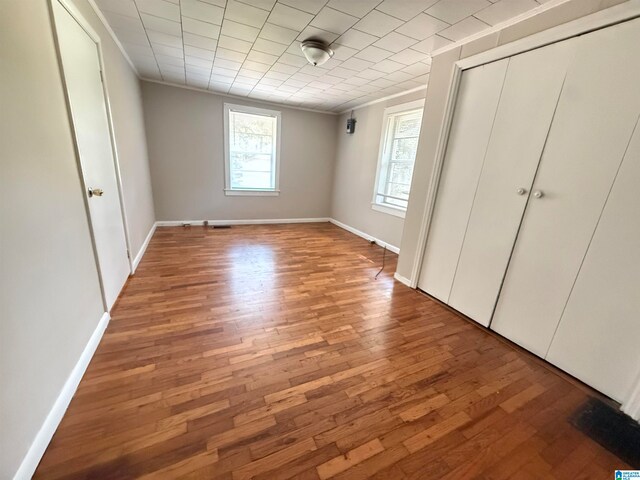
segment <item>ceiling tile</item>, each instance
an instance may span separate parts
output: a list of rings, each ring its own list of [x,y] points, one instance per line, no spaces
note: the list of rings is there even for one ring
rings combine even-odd
[[[380,37],[382,37],[403,24],[401,20],[376,10],[373,10],[360,20],[354,27],[354,29],[373,35]]]
[[[146,14],[141,14],[141,18],[144,26],[146,30],[152,30],[172,35],[180,36],[182,33],[180,23],[164,19],[150,15]]]
[[[490,25],[496,25],[539,6],[534,0],[501,0],[474,15],[479,19]]]
[[[181,36],[170,35],[159,32],[151,31],[151,30],[147,32],[148,37],[148,41],[158,44],[170,46],[176,48],[183,48],[183,40]]]
[[[101,11],[106,12],[111,12],[130,17],[139,18],[139,14],[135,4],[130,0],[97,0],[97,3]]]
[[[396,53],[404,49],[409,47],[417,42],[415,39],[400,34],[396,32],[391,32],[373,44],[375,46]]]
[[[224,9],[220,7],[202,2],[198,0],[181,0],[180,5],[181,11],[183,16],[218,25],[222,24]]]
[[[354,58],[358,58],[369,61],[374,62],[380,62],[388,57],[393,53],[386,50],[373,46],[368,46],[355,55]]]
[[[397,32],[418,40],[423,40],[440,31],[448,27],[447,23],[430,16],[423,13],[420,14],[397,29]]]
[[[382,72],[389,73],[403,69],[407,65],[388,59],[386,59],[377,63],[373,66],[371,68]]]
[[[358,18],[336,10],[326,7],[324,7],[311,23],[312,26],[337,34],[342,34],[358,21]]]
[[[376,9],[403,20],[408,21],[437,2],[439,0],[386,0],[376,7]]]
[[[238,0],[242,3],[248,4],[255,7],[260,8],[264,10],[270,11],[273,7],[276,1],[277,0]],[[225,0],[217,0],[224,4]],[[210,0],[202,0],[205,1],[212,1]]]
[[[182,48],[176,48],[158,44],[151,43],[154,53],[168,56],[181,58],[184,57],[184,52]]]
[[[247,56],[247,60],[263,63],[268,65],[272,65],[278,60],[279,56],[269,54],[255,50],[252,50]]]
[[[326,2],[326,0],[278,0],[284,4],[295,8],[315,15],[320,11]]]
[[[473,14],[491,5],[490,1],[484,0],[441,0],[426,11],[427,14],[451,24],[456,23]]]
[[[374,62],[367,61],[354,57],[353,57],[343,62],[341,66],[348,69],[356,71],[361,71],[369,68],[374,65]]]
[[[260,31],[260,29],[246,25],[237,23],[230,20],[225,19],[222,28],[221,33],[228,36],[249,42],[254,42],[258,35]]]
[[[297,40],[303,41],[309,39],[316,40],[320,40],[328,44],[330,44],[338,38],[338,34],[323,30],[313,26],[308,26],[298,35]]]
[[[295,40],[299,33],[299,31],[272,24],[267,22],[263,27],[260,33],[260,37],[276,42],[281,43],[288,45]]]
[[[412,49],[407,49],[389,57],[389,60],[408,65],[418,62],[422,60],[426,57],[426,54],[417,51]]]
[[[286,45],[268,40],[263,38],[258,38],[253,45],[253,49],[260,52],[267,53],[273,55],[279,56],[283,54],[287,48]]]
[[[220,35],[218,42],[218,46],[221,47],[243,53],[248,53],[252,47],[252,43],[242,40],[226,36],[227,35]]]
[[[216,39],[220,33],[220,26],[205,22],[194,19],[183,17],[182,24],[182,29],[186,32],[202,36]]]
[[[220,58],[222,59],[229,60],[237,62],[244,62],[247,56],[240,52],[219,47],[215,53],[216,58]]]
[[[180,6],[161,0],[136,0],[135,4],[136,4],[140,12],[150,14],[159,17],[179,22],[180,20]]]
[[[184,45],[184,49],[185,55],[196,57],[209,60],[212,62],[218,52],[216,52],[209,50],[189,45]]]
[[[256,99],[334,111],[341,111],[365,102],[427,84],[431,66],[431,52],[455,41],[462,40],[495,23],[509,19],[540,4],[543,0],[226,0],[95,0],[142,77]],[[319,68],[308,64],[300,48],[301,42],[309,37],[327,42],[335,54]]]
[[[373,35],[358,31],[359,30],[350,29],[340,36],[334,43],[339,45],[343,45],[357,50],[360,50],[364,48],[378,40],[379,38]]]
[[[489,27],[490,26],[474,17],[467,17],[467,18],[448,28],[439,32],[439,35],[450,40],[457,41],[469,36],[473,35]]]
[[[261,28],[265,22],[269,12],[234,0],[228,0],[225,12],[225,19],[233,20],[239,23],[259,28]]]
[[[185,45],[189,45],[201,48],[215,51],[218,43],[215,39],[194,34],[185,31],[183,34],[183,41]]]
[[[329,0],[328,6],[343,12],[357,17],[362,18],[380,3],[380,0]]]
[[[434,51],[444,47],[452,43],[452,41],[442,37],[438,35],[434,35],[412,46],[411,48],[420,52],[429,54]]]
[[[333,59],[340,60],[345,60],[349,58],[359,51],[356,49],[352,48],[342,45],[333,44],[331,47],[334,52]]]
[[[276,3],[268,18],[269,23],[294,30],[301,31],[313,19],[313,15],[279,3]]]

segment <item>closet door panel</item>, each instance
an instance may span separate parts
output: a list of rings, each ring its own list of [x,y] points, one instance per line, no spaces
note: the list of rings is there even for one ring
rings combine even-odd
[[[506,59],[465,71],[462,75],[439,186],[425,253],[425,257],[418,287],[441,300],[447,303],[473,200],[490,135],[508,63]]]
[[[640,192],[640,129],[637,125],[634,135],[610,194],[581,269],[546,358],[551,362],[604,393],[621,402],[625,400],[634,383],[640,363],[640,350],[637,345],[640,335]]]
[[[568,72],[533,189],[543,192],[542,198],[532,198],[528,204],[492,322],[491,328],[542,357],[546,354],[617,171],[634,128],[640,107],[638,58],[637,47],[640,43],[640,22],[636,20],[579,37],[575,59]]]
[[[498,109],[458,263],[449,302],[451,306],[485,326],[489,324],[511,253],[562,86],[576,43],[575,39],[531,51],[511,58],[507,71]]]

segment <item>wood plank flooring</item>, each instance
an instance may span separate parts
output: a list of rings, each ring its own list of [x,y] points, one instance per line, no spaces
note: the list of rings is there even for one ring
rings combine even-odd
[[[433,301],[393,280],[396,256],[388,252],[386,270],[375,280],[383,250],[328,223],[287,225],[235,226],[230,229],[158,228],[135,276],[130,279],[112,313],[112,320],[76,394],[34,477],[46,479],[303,479],[558,478],[612,478],[614,469],[628,466],[568,424],[567,418],[590,393],[528,354],[491,335]]]

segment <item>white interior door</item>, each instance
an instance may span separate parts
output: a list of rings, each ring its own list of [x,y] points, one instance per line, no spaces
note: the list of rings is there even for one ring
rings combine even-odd
[[[458,259],[489,140],[509,60],[505,59],[468,70],[462,74],[445,157],[423,262],[423,266],[418,283],[419,288],[447,304]]]
[[[617,176],[557,330],[546,359],[618,401],[624,402],[634,385],[640,366],[640,349],[637,344],[640,337],[640,215],[638,209],[640,201],[640,126],[636,126],[635,132]],[[640,70],[636,62],[636,79],[640,83]]]
[[[112,147],[97,44],[67,10],[57,2],[53,2],[55,21],[66,86],[70,105],[84,184],[87,190],[90,219],[106,306],[110,310],[130,273],[125,232]],[[90,195],[87,189],[92,189],[96,194]]]
[[[576,39],[541,48],[515,56],[510,59],[490,140],[458,261],[449,301],[449,305],[485,326],[489,325],[535,175],[570,61],[575,50]]]
[[[601,30],[579,37],[575,60],[568,72],[533,189],[544,195],[529,201],[491,324],[491,328],[540,356],[545,356],[566,304],[634,128],[640,109],[638,54],[637,47],[640,43],[640,21],[636,20]]]

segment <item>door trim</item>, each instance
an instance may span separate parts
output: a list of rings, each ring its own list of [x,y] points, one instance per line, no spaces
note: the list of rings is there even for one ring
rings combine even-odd
[[[114,127],[113,118],[106,77],[103,51],[100,37],[77,8],[72,0],[50,0],[49,4],[54,40],[62,85],[64,92],[69,122],[80,180],[83,200],[87,217],[96,267],[98,271],[102,298],[105,311],[108,311],[102,276],[102,271],[100,267],[94,233],[86,191],[88,187],[85,183],[80,157],[75,125],[73,119],[69,93],[65,77],[60,45],[53,7],[55,2],[59,3],[73,18],[87,34],[96,45],[98,54],[98,59],[101,71],[103,96],[105,104],[111,149],[114,163],[114,169],[118,191],[118,198],[122,219],[128,256],[129,274],[133,274],[134,270],[128,223],[128,218],[124,199],[120,165]]]
[[[436,196],[445,156],[462,74],[465,70],[496,61],[597,30],[640,17],[640,1],[632,0],[628,3],[618,5],[543,31],[524,38],[457,61],[453,65],[450,82],[448,88],[443,119],[438,137],[435,158],[431,173],[425,206],[422,213],[416,251],[411,269],[410,284],[411,288],[417,288],[435,204]]]

